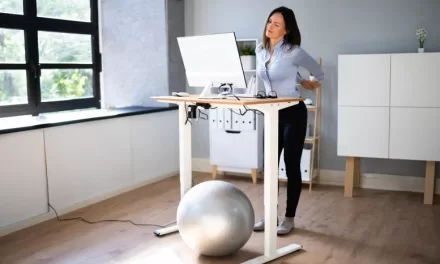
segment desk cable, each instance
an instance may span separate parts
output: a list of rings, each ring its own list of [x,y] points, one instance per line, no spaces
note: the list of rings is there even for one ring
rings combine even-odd
[[[201,105],[190,105],[189,108],[190,109],[188,112],[188,108],[186,103],[185,102],[184,106],[186,110],[186,117],[185,126],[188,122],[189,123],[192,125],[192,123],[189,119],[196,118],[196,122],[199,118],[201,119],[208,120],[209,117],[208,114],[204,113],[199,107]],[[202,107],[206,109],[215,109],[217,108],[212,108],[208,105],[203,105]],[[190,116],[188,113],[189,111],[191,114]],[[201,116],[203,115],[204,117]]]
[[[110,219],[108,219],[93,221],[87,220],[82,217],[62,218],[60,218],[57,212],[53,206],[49,203],[48,204],[48,205],[54,212],[58,221],[62,222],[63,221],[68,221],[79,220],[86,223],[90,224],[94,224],[106,222],[120,222],[131,223],[132,225],[139,226],[152,226],[156,227],[165,228],[171,225],[176,223],[176,221],[174,221],[165,225],[154,224],[150,223],[136,223],[131,220]],[[192,182],[192,187],[194,187],[194,179]]]
[[[211,107],[210,104],[200,104],[190,105],[189,108],[189,112],[188,109],[186,102],[184,105],[187,110],[186,113],[186,118],[185,125],[189,122],[192,126],[192,122],[189,120],[196,118],[198,121],[199,117],[201,119],[208,120],[209,118],[208,114],[203,112],[200,108],[200,107],[206,109],[217,109]],[[257,114],[262,115],[264,115],[264,113],[258,110],[249,108],[245,105],[243,105],[243,106],[245,110],[243,112],[240,108],[237,113],[234,108],[228,108],[229,110],[235,114],[242,116],[246,115],[247,111],[252,111]],[[277,98],[277,96],[276,92],[271,92],[267,95],[263,92],[258,92],[255,96],[255,98],[260,99],[268,99]],[[241,101],[239,97],[233,93],[228,94],[234,97],[239,101]],[[221,84],[225,86],[229,84]],[[219,89],[222,87],[221,85]]]
[[[254,109],[250,109],[245,105],[242,106],[246,109],[245,110],[243,113],[241,109],[239,109],[239,113],[238,113],[232,108],[228,108],[229,110],[238,115],[244,116],[248,111],[252,111],[256,113],[257,114],[264,115],[261,111]],[[239,101],[241,101],[239,97],[234,94],[230,94],[233,96]],[[255,97],[256,98],[262,99],[263,98],[261,95],[260,98],[258,93]],[[266,98],[268,98],[269,97],[264,97]]]

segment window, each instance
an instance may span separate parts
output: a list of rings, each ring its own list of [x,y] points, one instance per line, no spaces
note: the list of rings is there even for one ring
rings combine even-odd
[[[100,107],[100,89],[101,55],[99,49],[98,0],[0,0],[0,117],[20,115],[36,115],[40,113]]]

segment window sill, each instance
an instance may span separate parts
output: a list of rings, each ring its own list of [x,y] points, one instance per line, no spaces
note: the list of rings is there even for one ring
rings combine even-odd
[[[0,134],[4,134],[38,129],[85,122],[109,119],[114,118],[130,116],[147,114],[167,111],[176,110],[179,108],[175,105],[167,107],[132,107],[108,109],[86,110],[74,112],[56,113],[46,114],[36,117],[29,116],[11,117],[0,118]]]

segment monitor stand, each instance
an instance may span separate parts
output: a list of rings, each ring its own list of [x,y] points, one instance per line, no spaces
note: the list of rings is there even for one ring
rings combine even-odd
[[[228,97],[248,98],[255,98],[257,94],[256,77],[257,76],[252,76],[248,83],[248,85],[244,92],[245,93],[237,93],[229,94]],[[242,89],[235,89],[238,90],[244,90]]]
[[[224,99],[228,97],[224,94],[213,94],[212,91],[213,86],[212,82],[209,82],[204,88],[202,92],[199,96],[198,98],[203,99]]]

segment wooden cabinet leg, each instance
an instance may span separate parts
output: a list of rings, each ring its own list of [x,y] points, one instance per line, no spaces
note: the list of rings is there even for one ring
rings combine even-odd
[[[252,180],[255,185],[257,182],[257,169],[253,169],[251,170]]]
[[[434,202],[435,182],[435,161],[427,161],[426,164],[425,178],[424,195],[424,204],[432,205]]]
[[[360,186],[361,175],[360,174],[360,159],[359,157],[355,157],[354,160],[354,184],[353,182],[354,188],[359,188]]]
[[[351,197],[353,196],[353,192],[354,186],[360,183],[360,164],[359,157],[347,157],[346,160],[346,173],[345,177],[344,194],[345,197]]]
[[[217,173],[217,165],[212,165],[212,175],[213,179],[216,179]]]

